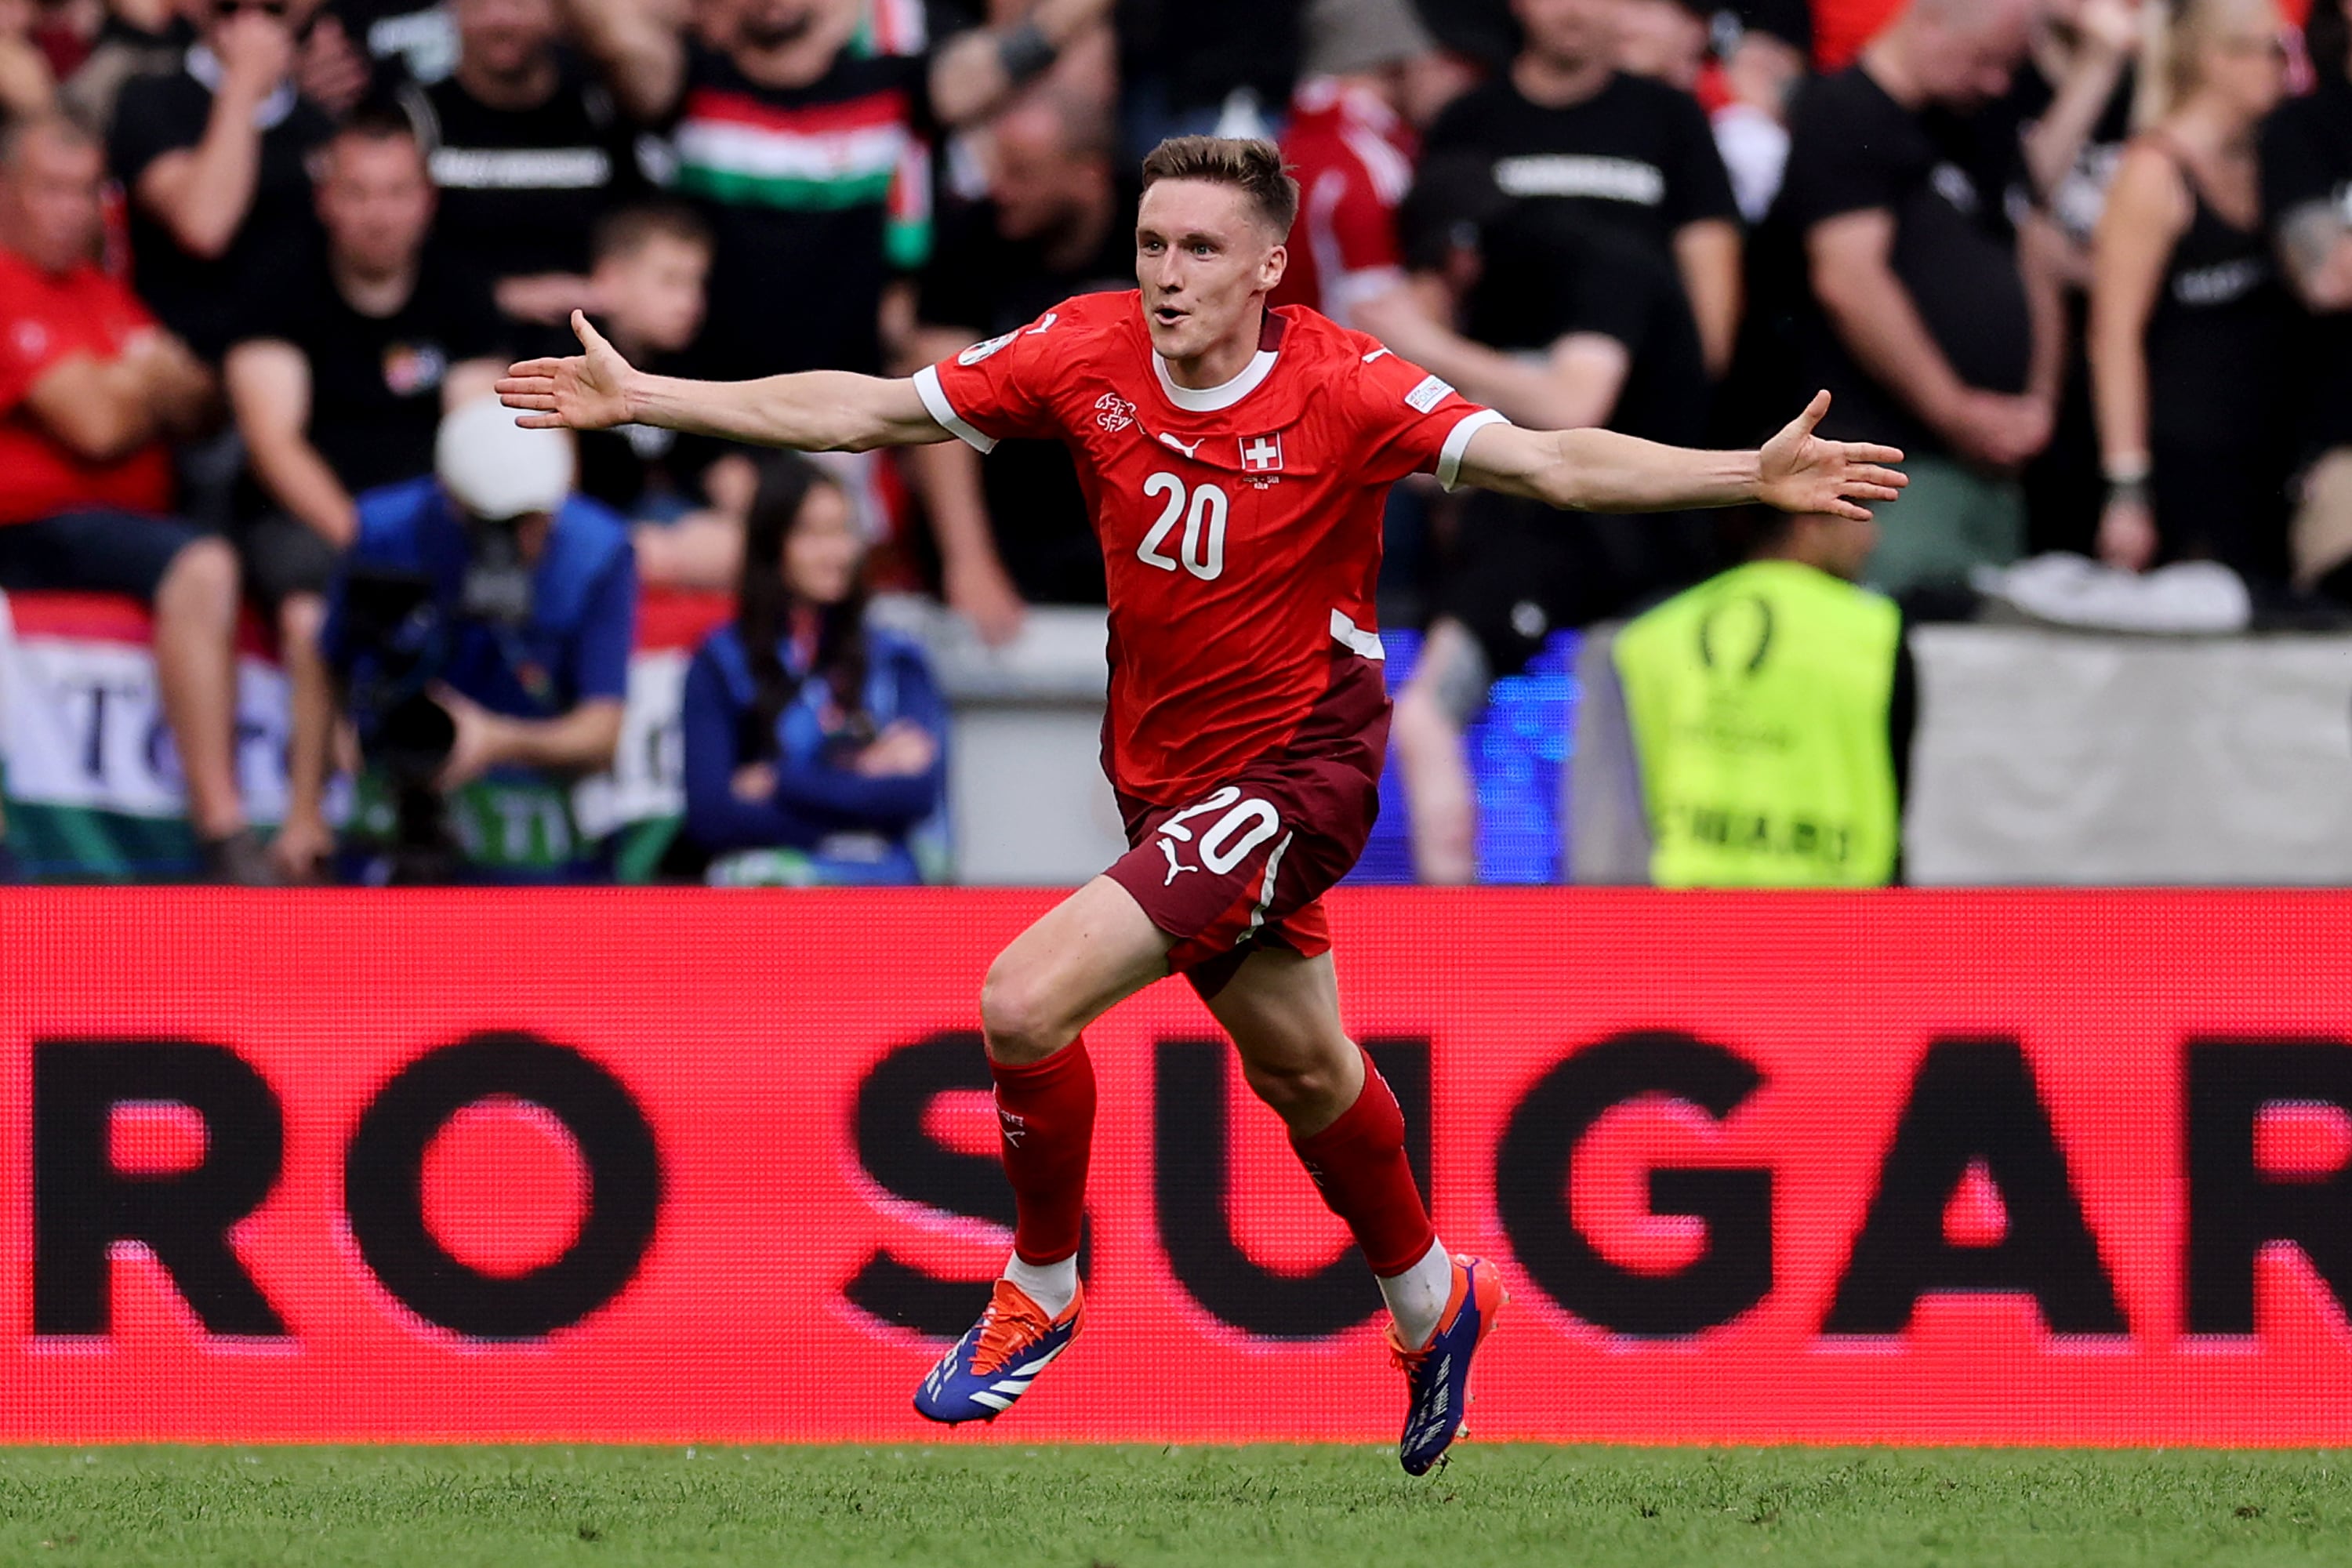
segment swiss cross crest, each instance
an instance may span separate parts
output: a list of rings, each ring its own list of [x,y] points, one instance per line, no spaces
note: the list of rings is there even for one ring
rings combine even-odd
[[[1112,393],[1105,393],[1095,404],[1098,426],[1107,433],[1117,434],[1129,427],[1133,422],[1137,405]]]
[[[1244,471],[1250,474],[1272,474],[1280,472],[1284,466],[1283,452],[1280,436],[1270,434],[1251,437],[1243,440],[1240,447],[1241,465]]]

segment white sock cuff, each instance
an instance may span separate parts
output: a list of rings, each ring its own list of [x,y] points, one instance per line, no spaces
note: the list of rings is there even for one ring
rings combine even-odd
[[[1076,1256],[1050,1264],[1031,1264],[1015,1254],[1009,1258],[1002,1277],[1016,1286],[1051,1317],[1058,1317],[1076,1297],[1079,1282]]]

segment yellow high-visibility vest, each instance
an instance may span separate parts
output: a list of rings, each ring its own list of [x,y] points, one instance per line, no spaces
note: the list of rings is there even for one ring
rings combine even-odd
[[[1893,602],[1804,564],[1759,560],[1712,578],[1633,620],[1616,638],[1612,653],[1624,695],[1653,839],[1652,880],[1661,887],[1857,887],[1885,885],[1893,878],[1899,844],[1899,809],[1888,716],[1902,624]]]

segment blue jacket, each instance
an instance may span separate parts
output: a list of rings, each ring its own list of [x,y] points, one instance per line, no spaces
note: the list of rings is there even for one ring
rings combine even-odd
[[[501,716],[533,719],[558,718],[588,700],[625,700],[635,628],[637,590],[634,552],[625,522],[606,507],[576,494],[562,502],[533,574],[531,620],[513,633],[457,616],[467,552],[464,522],[436,480],[429,477],[367,492],[357,499],[360,529],[344,563],[421,574],[434,581],[436,598],[454,635],[440,678],[457,691]],[[362,651],[342,647],[342,584],[338,580],[323,644],[331,662],[346,670]]]
[[[776,723],[776,789],[766,800],[742,801],[730,789],[735,771],[758,758],[744,754],[743,722],[754,701],[755,683],[738,628],[731,623],[712,634],[698,651],[686,676],[682,717],[688,833],[714,857],[739,850],[777,848],[807,852],[817,863],[818,879],[912,883],[921,879],[908,842],[916,828],[939,812],[943,795],[948,712],[921,647],[900,635],[870,627],[866,632],[868,660],[863,697],[865,711],[877,730],[901,720],[929,731],[939,748],[930,769],[919,775],[866,777],[830,760],[843,738],[827,682],[811,679],[789,644],[781,650],[787,676],[800,684]],[[850,837],[883,840],[885,854],[847,857],[839,852]]]

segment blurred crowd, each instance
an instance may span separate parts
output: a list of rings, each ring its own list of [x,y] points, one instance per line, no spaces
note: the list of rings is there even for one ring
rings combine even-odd
[[[1869,530],[1806,545],[1817,569],[1885,591],[1913,616],[1964,616],[2037,555],[2080,556],[2060,595],[2197,619],[2219,590],[2235,625],[2337,625],[2352,581],[2352,0],[0,0],[0,592],[97,591],[151,607],[162,698],[208,874],[227,880],[579,875],[563,790],[613,759],[639,595],[648,587],[732,593],[735,612],[696,656],[685,692],[686,819],[670,868],[722,881],[915,881],[942,795],[945,710],[919,648],[866,625],[872,590],[932,593],[997,646],[1019,639],[1030,605],[1101,604],[1104,573],[1067,457],[1037,442],[802,460],[635,426],[579,438],[517,429],[485,399],[508,361],[566,349],[575,308],[641,365],[721,378],[824,367],[898,374],[1026,323],[1071,293],[1132,287],[1136,165],[1160,137],[1191,131],[1278,138],[1304,190],[1280,303],[1318,307],[1530,426],[1601,426],[1677,444],[1753,445],[1827,386],[1830,435],[1903,446],[1913,485]],[[1427,633],[1397,724],[1423,878],[1468,880],[1472,819],[1462,728],[1554,635],[1632,614],[1790,539],[1745,517],[1572,518],[1407,484],[1391,506],[1383,620]],[[274,834],[248,824],[232,758],[236,639],[250,616],[274,642],[291,685],[290,801]],[[358,779],[357,805],[329,816],[336,776]]]

